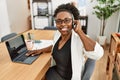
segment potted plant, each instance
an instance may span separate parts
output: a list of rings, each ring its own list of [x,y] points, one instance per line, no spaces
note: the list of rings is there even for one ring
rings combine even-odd
[[[101,22],[100,27],[100,31],[99,35],[100,37],[103,36],[104,36],[104,37],[102,37],[102,40],[104,39],[103,38],[107,38],[103,35],[105,34],[104,33],[106,25],[107,19],[112,16],[112,14],[119,10],[120,8],[120,0],[97,0],[98,4],[99,5],[94,6],[93,9],[96,10],[92,13],[96,15],[98,19],[100,19]],[[104,41],[103,40],[102,43],[100,44],[104,44]],[[99,41],[100,41],[100,40],[99,39]]]

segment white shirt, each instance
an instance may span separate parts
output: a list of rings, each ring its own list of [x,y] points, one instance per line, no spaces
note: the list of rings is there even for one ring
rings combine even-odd
[[[104,52],[102,47],[96,42],[96,44],[94,50],[95,51],[87,51],[85,50],[82,42],[79,36],[77,36],[79,35],[75,33],[73,29],[72,31],[71,44],[71,55],[72,69],[72,79],[70,80],[81,80],[82,71],[84,70],[84,65],[85,61],[84,63],[85,59],[84,57],[86,54],[87,57],[92,59],[96,60],[100,59],[103,55]],[[61,35],[59,31],[56,31],[56,33],[54,37],[54,45],[56,43],[60,36]],[[52,65],[56,65],[54,63],[53,57],[52,60]]]

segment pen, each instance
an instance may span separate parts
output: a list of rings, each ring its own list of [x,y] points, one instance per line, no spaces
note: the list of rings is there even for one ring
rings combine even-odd
[[[33,40],[31,38],[31,34],[29,32],[28,35],[28,39],[31,40]]]

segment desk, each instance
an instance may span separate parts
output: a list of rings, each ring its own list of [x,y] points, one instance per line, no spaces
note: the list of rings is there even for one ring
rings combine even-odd
[[[52,54],[48,53],[41,54],[39,58],[34,62],[30,65],[17,63],[13,63],[10,59],[9,55],[4,42],[2,43],[0,43],[0,80],[41,80],[45,74],[48,69],[50,65],[50,59],[51,55]],[[53,37],[54,31],[46,30],[32,30],[28,31],[22,34],[24,34],[24,35],[29,32],[34,34],[34,39],[52,39]]]

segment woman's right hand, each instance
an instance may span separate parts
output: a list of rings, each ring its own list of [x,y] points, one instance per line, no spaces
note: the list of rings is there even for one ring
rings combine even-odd
[[[37,50],[33,50],[29,53],[26,54],[26,56],[33,56],[41,54],[44,52],[44,53],[48,53],[51,52],[53,45],[52,45],[48,46],[48,47]]]
[[[42,52],[41,48],[40,50],[33,50],[28,53],[26,53],[26,56],[34,56],[38,55],[42,53]]]

